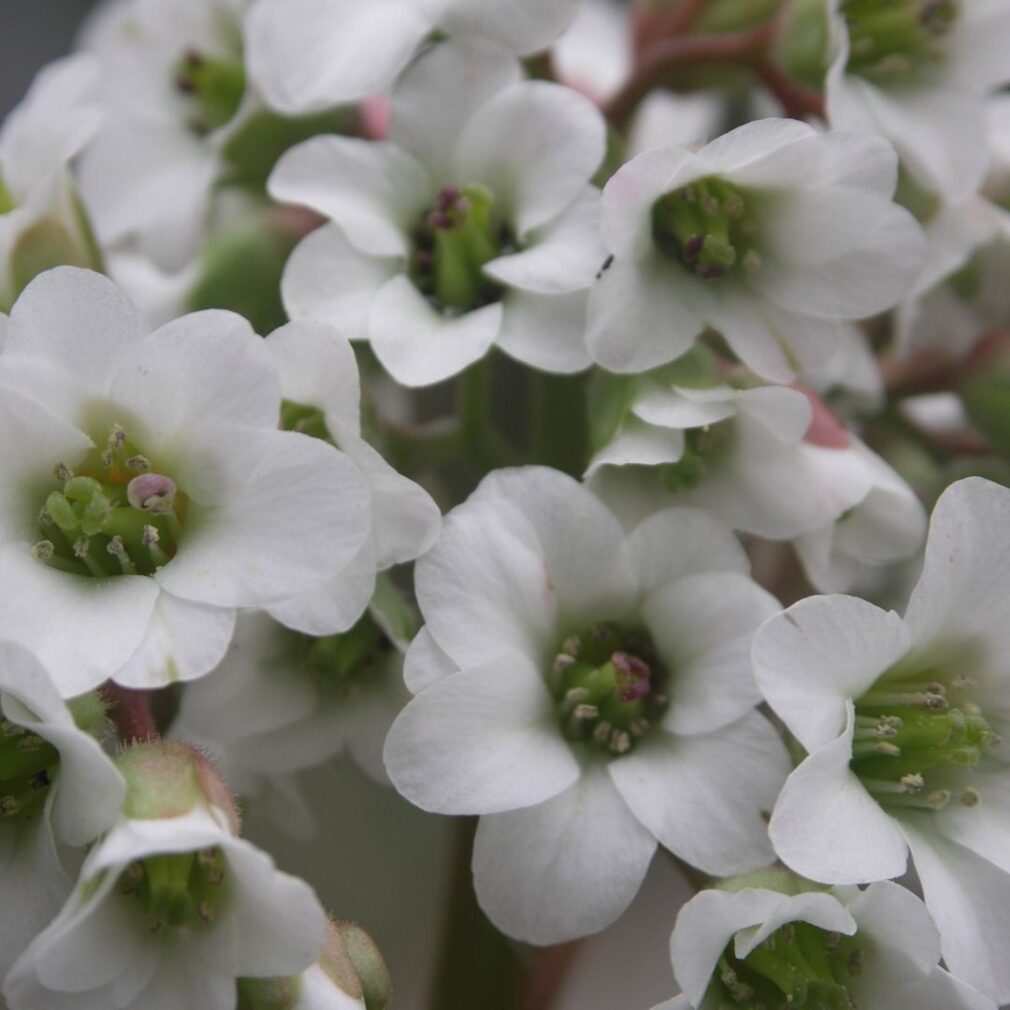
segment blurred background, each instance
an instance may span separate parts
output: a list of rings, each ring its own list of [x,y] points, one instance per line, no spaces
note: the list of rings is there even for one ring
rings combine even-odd
[[[397,989],[393,1010],[433,1010],[430,998],[449,887],[455,834],[453,820],[421,814],[390,790],[374,784],[347,761],[342,766],[322,769],[304,778],[305,796],[318,814],[318,836],[312,839],[293,840],[261,811],[250,811],[246,831],[250,838],[270,851],[284,869],[309,879],[335,917],[357,921],[373,934],[388,961]],[[560,997],[551,1010],[645,1010],[674,993],[667,945],[677,909],[687,895],[683,881],[665,857],[659,855],[637,901],[619,923],[604,934],[578,946]],[[18,103],[39,67],[69,51],[83,18],[98,4],[92,0],[3,0],[4,30],[0,47],[0,119]],[[528,1010],[510,1005],[476,1007],[465,1002],[436,1010]]]

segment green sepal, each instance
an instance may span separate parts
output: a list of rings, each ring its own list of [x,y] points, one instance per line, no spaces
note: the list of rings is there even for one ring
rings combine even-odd
[[[788,6],[788,11],[776,40],[776,59],[791,77],[816,89],[823,89],[829,67],[829,27],[827,7],[824,0],[797,0]]]
[[[14,301],[34,278],[45,271],[60,266],[71,266],[92,268],[96,265],[86,249],[72,236],[66,226],[56,218],[46,217],[32,224],[20,234],[11,251],[10,264],[10,273],[12,284],[12,296]]]
[[[624,423],[633,405],[639,386],[638,377],[615,374],[596,368],[589,379],[587,404],[590,445],[594,454],[609,445]]]
[[[236,1010],[294,1010],[301,993],[301,980],[298,976],[293,978],[237,979],[237,993],[238,999]]]

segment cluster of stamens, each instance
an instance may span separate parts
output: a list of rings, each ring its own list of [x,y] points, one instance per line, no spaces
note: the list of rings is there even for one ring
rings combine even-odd
[[[114,424],[103,450],[94,450],[73,470],[61,462],[54,466],[54,476],[62,486],[49,494],[38,518],[42,539],[33,546],[33,556],[51,566],[73,574],[100,577],[123,574],[151,575],[176,553],[187,507],[187,500],[168,476],[153,472],[151,462],[131,445],[123,428]]]
[[[393,650],[393,646],[387,635],[367,611],[350,630],[340,634],[318,638],[299,636],[304,646],[306,667],[327,690],[345,692],[355,684],[366,681],[381,660]]]
[[[53,746],[41,737],[6,719],[1,719],[0,724],[0,818],[13,818],[33,808],[43,800],[51,783],[52,774],[59,761],[59,754]]]
[[[463,188],[447,187],[438,192],[435,209],[426,214],[413,236],[414,248],[411,264],[411,276],[416,286],[439,310],[465,312],[499,301],[502,288],[483,274],[483,265],[502,255],[511,245],[508,229],[495,221],[493,196],[485,187],[474,185]]]
[[[226,893],[225,861],[221,849],[215,847],[193,852],[157,855],[132,863],[122,872],[118,884],[119,893],[139,901],[147,912],[147,928],[153,933],[165,928],[195,928],[214,922]]]
[[[589,743],[611,754],[620,755],[627,753],[649,732],[668,707],[668,699],[661,693],[667,676],[647,632],[639,630],[626,631],[613,624],[599,624],[584,634],[567,637],[555,657],[548,675],[548,683],[556,702],[559,724],[565,737],[574,742]]]
[[[943,57],[945,40],[954,26],[960,13],[960,0],[845,0],[842,8],[850,34],[850,53],[847,69],[852,74],[883,82],[904,78]]]
[[[861,974],[864,954],[856,938],[823,930],[807,923],[794,922],[779,929],[743,959],[736,958],[731,944],[720,960],[718,970],[709,992],[713,1007],[741,1010],[860,1010],[848,986]]]
[[[761,257],[756,247],[760,232],[760,221],[739,189],[716,176],[696,181],[663,196],[652,207],[652,226],[654,242],[662,252],[705,280],[718,280],[740,266],[749,271],[760,269]]]
[[[246,76],[242,60],[214,57],[189,49],[182,56],[175,68],[174,86],[177,92],[189,100],[192,110],[188,123],[191,130],[199,136],[203,136],[231,121],[239,109],[246,87]]]
[[[966,783],[965,772],[977,766],[999,740],[977,705],[968,698],[974,683],[970,678],[957,676],[937,680],[882,679],[856,702],[856,720],[851,767],[878,802],[888,806],[940,810],[956,799],[968,806],[976,806],[982,797],[976,788]]]

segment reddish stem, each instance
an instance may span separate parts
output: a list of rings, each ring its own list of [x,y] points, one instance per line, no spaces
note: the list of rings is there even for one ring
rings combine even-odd
[[[554,1003],[581,947],[581,940],[539,950],[534,952],[530,966],[525,994],[521,1006],[521,1010],[550,1010]]]
[[[101,692],[104,698],[111,706],[110,717],[115,725],[120,739],[123,743],[143,742],[160,739],[160,733],[152,711],[151,702],[156,692],[149,690],[138,690],[130,689],[109,681],[102,687]]]
[[[798,82],[789,75],[771,58],[765,57],[753,68],[756,75],[775,96],[782,106],[786,116],[797,119],[804,119],[810,116],[826,118],[825,102],[823,94]]]
[[[639,63],[646,57],[651,46],[659,40],[681,34],[689,29],[696,18],[706,4],[708,0],[681,0],[674,9],[666,10],[656,10],[639,13],[634,19],[633,40],[633,47],[636,63]]]

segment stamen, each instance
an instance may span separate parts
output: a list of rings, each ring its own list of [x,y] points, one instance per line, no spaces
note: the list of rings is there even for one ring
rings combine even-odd
[[[976,789],[972,787],[968,787],[963,790],[960,799],[962,804],[969,807],[976,807],[981,801],[982,797],[980,792]]]
[[[53,473],[57,480],[64,483],[73,477],[73,471],[68,468],[64,463],[58,463],[54,465]]]
[[[856,741],[853,745],[852,751],[853,757],[864,757],[870,755],[879,755],[893,757],[899,757],[902,753],[899,747],[886,741],[865,739]]]
[[[130,575],[136,575],[136,568],[128,554],[121,536],[115,535],[110,541],[106,548],[108,552],[118,560],[123,574]]]
[[[44,540],[35,544],[32,548],[31,553],[35,559],[48,563],[54,559],[55,549],[54,544],[48,540]]]
[[[151,469],[151,465],[148,459],[142,455],[136,455],[129,457],[126,461],[126,467],[131,471],[140,474],[148,473]]]
[[[90,541],[88,537],[82,535],[73,543],[73,549],[75,554],[88,568],[91,574],[96,577],[103,577],[107,574],[90,554]]]
[[[145,525],[143,529],[142,539],[144,544],[147,548],[154,564],[158,567],[162,567],[168,563],[170,559],[161,548],[159,545],[160,535],[156,527],[149,525]]]

